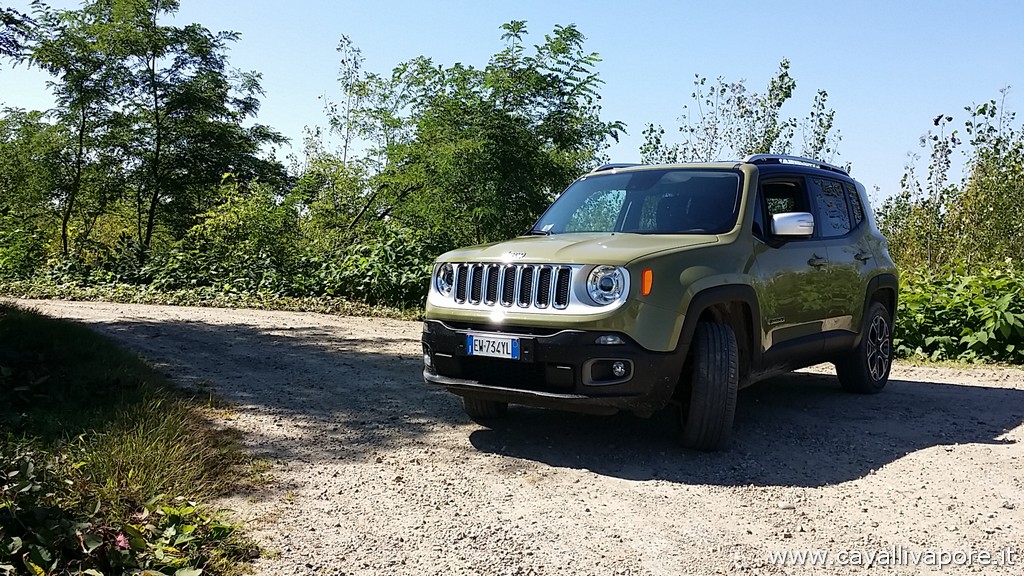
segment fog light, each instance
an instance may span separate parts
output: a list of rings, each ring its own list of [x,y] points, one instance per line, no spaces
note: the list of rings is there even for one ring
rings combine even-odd
[[[423,356],[424,365],[427,367],[432,367],[432,360],[430,355],[425,353]]]
[[[624,362],[620,361],[615,361],[612,366],[612,371],[615,376],[620,378],[624,376],[627,372],[627,368]]]
[[[632,361],[627,359],[614,359],[598,358],[586,361],[582,368],[582,376],[583,384],[589,386],[601,386],[621,384],[630,380],[633,376],[635,369]]]
[[[625,341],[620,337],[616,335],[602,335],[597,338],[595,342],[599,345],[620,345],[625,344]]]

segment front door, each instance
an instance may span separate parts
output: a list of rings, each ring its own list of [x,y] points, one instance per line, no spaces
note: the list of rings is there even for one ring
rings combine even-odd
[[[763,353],[773,356],[815,356],[823,350],[821,337],[827,312],[831,302],[831,295],[828,290],[828,254],[826,246],[816,234],[809,237],[779,237],[773,234],[771,219],[773,214],[796,212],[812,212],[804,178],[800,176],[762,181],[758,190],[761,218],[755,217],[755,231],[754,254],[762,316]]]

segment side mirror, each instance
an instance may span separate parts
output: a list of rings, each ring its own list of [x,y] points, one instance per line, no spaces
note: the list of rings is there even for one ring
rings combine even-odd
[[[772,215],[771,230],[772,234],[777,236],[792,237],[809,237],[813,235],[814,229],[814,219],[812,214],[804,212],[792,212],[790,213],[781,213]]]

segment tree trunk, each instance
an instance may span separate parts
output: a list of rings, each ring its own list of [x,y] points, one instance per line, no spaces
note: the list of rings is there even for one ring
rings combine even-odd
[[[61,232],[62,250],[62,255],[67,256],[69,252],[69,224],[77,197],[81,188],[82,174],[83,170],[86,126],[86,113],[84,109],[79,112],[79,122],[76,154],[75,155],[74,175],[62,216]]]
[[[145,235],[142,245],[146,252],[150,248],[158,205],[161,197],[160,167],[161,163],[163,129],[160,112],[160,102],[156,71],[157,61],[157,56],[154,52],[149,59],[149,71],[152,102],[154,142],[154,150],[152,162],[150,195],[146,226]],[[154,22],[157,17],[154,12]]]

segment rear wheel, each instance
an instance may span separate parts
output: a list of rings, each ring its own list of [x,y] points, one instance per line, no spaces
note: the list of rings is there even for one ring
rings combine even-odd
[[[499,418],[505,415],[508,407],[508,403],[488,400],[467,396],[463,398],[464,410],[474,421],[479,420],[489,420]]]
[[[865,324],[860,343],[856,348],[835,362],[836,372],[842,387],[851,392],[870,394],[881,392],[886,385],[891,368],[893,352],[891,317],[887,309],[880,302],[872,302],[865,317]]]
[[[720,450],[728,447],[735,413],[738,385],[738,348],[735,335],[730,325],[717,323],[698,323],[696,330],[688,364],[689,368],[683,375],[689,380],[689,387],[684,389],[684,400],[680,409],[682,442],[686,447],[707,451]]]

